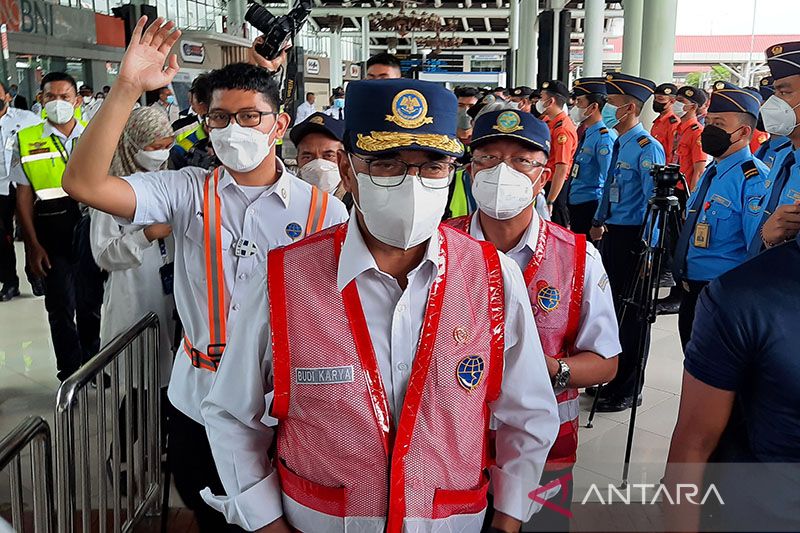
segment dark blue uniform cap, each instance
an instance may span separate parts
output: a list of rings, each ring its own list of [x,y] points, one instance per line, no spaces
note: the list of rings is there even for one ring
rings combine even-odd
[[[289,136],[292,142],[296,146],[301,142],[304,137],[311,133],[323,133],[336,140],[343,141],[345,126],[344,120],[339,120],[320,112],[316,112],[308,117],[302,122],[294,126],[290,132]]]
[[[631,96],[639,100],[643,103],[649,99],[654,93],[656,87],[655,83],[650,80],[618,72],[612,72],[607,74],[605,79],[607,95],[613,95],[617,94]]]
[[[679,88],[677,92],[677,96],[682,96],[687,99],[701,107],[706,101],[707,97],[706,92],[702,89],[690,86],[684,86]]]
[[[606,95],[607,93],[605,81],[605,78],[599,77],[587,77],[576,80],[573,84],[572,97],[585,96],[591,94],[597,94]]]
[[[344,142],[347,150],[356,154],[375,155],[400,150],[419,150],[457,157],[463,155],[463,144],[456,138],[457,116],[457,100],[454,93],[435,83],[408,79],[354,81],[348,84],[346,99],[350,110],[345,116],[345,131]]]
[[[796,75],[800,75],[800,41],[796,41],[777,44],[770,47],[765,51],[767,62],[771,72],[772,76],[776,81],[789,76]]]
[[[766,76],[760,80],[758,88],[760,94],[763,100],[766,100],[775,93],[774,84],[774,78],[771,76]]]
[[[569,98],[570,94],[569,90],[565,84],[559,80],[552,80],[548,81],[545,81],[540,85],[539,90],[548,92],[552,94],[556,94],[560,95],[565,98]]]
[[[669,96],[674,98],[676,96],[678,88],[677,86],[671,83],[664,83],[657,86],[654,93],[656,95],[662,95]]]
[[[546,124],[529,113],[515,110],[499,110],[480,115],[474,123],[471,146],[473,150],[482,144],[493,140],[506,139],[511,139],[523,142],[549,155],[550,149],[550,130]]]
[[[717,81],[713,86],[714,90],[712,94],[708,110],[709,113],[728,112],[747,113],[758,119],[762,99],[758,92],[752,89],[742,88],[728,82],[722,81]]]

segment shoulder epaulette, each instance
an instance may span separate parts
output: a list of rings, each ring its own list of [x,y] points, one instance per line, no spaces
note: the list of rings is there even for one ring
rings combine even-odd
[[[650,144],[651,144],[651,140],[645,135],[641,135],[637,140],[638,144],[642,147],[644,147]]]
[[[695,131],[699,129],[700,129],[701,126],[698,124],[696,123],[691,126],[691,130]]]
[[[753,159],[748,159],[742,163],[741,166],[745,180],[759,175],[759,171]]]
[[[562,126],[563,122],[563,118],[562,120],[559,120],[554,126],[554,128],[558,128],[558,127]]]
[[[601,128],[599,131],[600,134],[608,134],[609,132],[608,128]]]
[[[782,151],[790,146],[791,146],[791,140],[789,139],[784,139],[784,142],[780,143],[775,149],[775,153]]]
[[[673,115],[669,117],[669,122],[672,124],[674,124],[678,122],[679,121],[677,117]]]

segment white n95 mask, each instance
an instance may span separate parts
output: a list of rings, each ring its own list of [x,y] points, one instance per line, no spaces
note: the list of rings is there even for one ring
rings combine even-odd
[[[69,122],[74,117],[74,106],[65,100],[51,100],[44,105],[44,106],[48,119],[55,124],[61,125]]]
[[[341,181],[338,165],[328,160],[319,158],[311,161],[299,169],[299,177],[308,183],[317,187],[325,192],[332,193],[336,190]]]
[[[264,133],[254,128],[244,127],[232,120],[227,127],[211,129],[209,136],[216,155],[225,167],[238,172],[248,172],[258,167],[269,154],[272,147],[269,137],[276,128],[277,122],[269,133]]]
[[[492,218],[499,220],[505,220],[510,219],[519,214],[534,201],[533,184],[530,178],[502,162],[493,168],[478,171],[473,177],[472,192],[480,210]]]
[[[676,101],[673,105],[673,112],[679,117],[683,117],[686,113],[687,112],[685,108],[686,106],[687,105],[680,101]]]
[[[762,106],[760,112],[764,125],[765,130],[772,135],[787,136],[791,134],[798,125],[794,109],[799,106],[792,107],[784,100],[772,94]]]
[[[134,154],[134,161],[139,167],[147,171],[153,171],[161,169],[168,159],[170,154],[170,149],[161,149],[159,150],[140,150]]]

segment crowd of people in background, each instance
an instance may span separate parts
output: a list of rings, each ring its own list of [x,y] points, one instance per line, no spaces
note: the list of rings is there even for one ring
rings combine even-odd
[[[195,78],[183,111],[168,84],[178,67],[165,54],[179,34],[168,24],[129,47],[116,85],[97,92],[62,72],[47,73],[30,112],[15,86],[0,86],[0,136],[5,146],[0,189],[0,301],[19,296],[14,247],[14,215],[25,243],[25,265],[35,295],[43,295],[60,379],[64,380],[142,314],[155,310],[162,325],[160,378],[169,395],[171,460],[177,488],[205,532],[292,526],[309,532],[337,516],[382,517],[385,488],[368,485],[388,475],[365,458],[392,443],[355,435],[377,416],[362,402],[361,389],[382,398],[387,436],[406,424],[403,402],[421,401],[425,416],[468,425],[474,438],[429,427],[442,449],[484,449],[484,400],[491,406],[496,429],[497,464],[469,457],[447,467],[476,480],[491,469],[494,501],[486,515],[485,531],[515,531],[528,519],[540,531],[568,531],[563,515],[516,502],[511,494],[569,476],[577,460],[579,390],[599,396],[599,412],[619,412],[642,402],[642,383],[635,372],[642,332],[634,318],[616,322],[642,252],[642,226],[654,190],[652,169],[677,164],[685,180],[676,190],[683,226],[668,236],[669,260],[658,280],[671,290],[658,312],[678,315],[685,360],[684,387],[665,482],[670,487],[702,479],[702,466],[715,454],[733,461],[799,463],[800,411],[796,400],[800,366],[790,339],[797,312],[800,149],[800,43],[783,43],[766,51],[771,75],[746,88],[721,80],[704,89],[615,72],[599,77],[543,81],[539,87],[445,87],[404,78],[399,60],[387,52],[368,59],[364,80],[333,89],[323,110],[311,91],[290,115],[282,112],[277,78],[260,66],[237,63]],[[468,531],[481,531],[486,487],[462,487],[425,461],[425,444],[410,445],[434,481],[479,492],[473,501],[432,510],[408,492],[403,515],[446,519]],[[443,368],[430,371],[449,383],[442,390],[407,380],[426,346]],[[302,490],[312,484],[352,483],[359,502],[326,502]],[[329,444],[362,468],[355,477],[333,459],[317,468],[302,455]],[[335,407],[316,412],[320,400],[352,409],[351,452],[338,438]],[[789,490],[776,502],[755,504],[762,513],[789,524],[797,495]],[[441,307],[446,335],[430,329],[428,299]],[[446,342],[484,354],[449,360]],[[280,157],[277,146],[285,137],[297,148],[294,159]],[[271,466],[267,454],[277,422],[278,461]],[[690,528],[703,518],[689,512],[672,517]],[[138,104],[143,91],[155,91],[158,99],[145,108]],[[648,106],[657,116],[649,132],[640,118]],[[440,408],[426,394],[458,404],[453,412]],[[353,375],[353,365],[364,367],[369,379]],[[499,297],[483,287],[505,286]],[[338,335],[352,326],[355,340]],[[315,435],[327,442],[301,444]]]

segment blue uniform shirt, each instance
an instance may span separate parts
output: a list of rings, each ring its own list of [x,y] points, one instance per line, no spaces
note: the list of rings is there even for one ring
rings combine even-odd
[[[603,188],[611,161],[614,142],[618,136],[615,130],[607,128],[602,120],[587,128],[574,160],[569,191],[569,203],[572,205],[601,200]]]
[[[777,205],[793,204],[800,199],[800,148],[794,150],[795,162],[791,168],[789,177],[781,192]],[[779,151],[771,170],[766,184],[768,188],[769,192],[765,199],[765,205],[768,199],[773,193],[774,183],[783,161],[788,154],[792,152],[791,148]],[[763,217],[768,218],[772,213],[765,212]],[[779,194],[775,190],[774,194]]]
[[[689,240],[686,268],[688,279],[696,281],[710,281],[744,262],[746,258],[749,244],[758,232],[762,200],[765,193],[764,183],[769,172],[767,166],[751,154],[747,146],[726,158],[709,166],[701,177],[696,190],[700,191],[710,169],[716,166],[716,173],[702,202],[696,203],[694,197],[690,201],[690,207],[698,206],[701,211],[696,223],[709,224],[708,248],[694,247],[694,231]]]
[[[791,142],[787,137],[772,135],[769,139],[760,145],[759,149],[755,152],[754,156],[766,164],[769,169],[773,167],[779,152],[790,146]]]
[[[619,137],[616,142],[619,148],[614,151],[608,176],[604,185],[602,198],[595,216],[594,224],[637,225],[643,224],[648,202],[654,191],[653,178],[650,173],[653,165],[665,165],[665,154],[662,147],[644,128],[641,124],[637,125]]]

